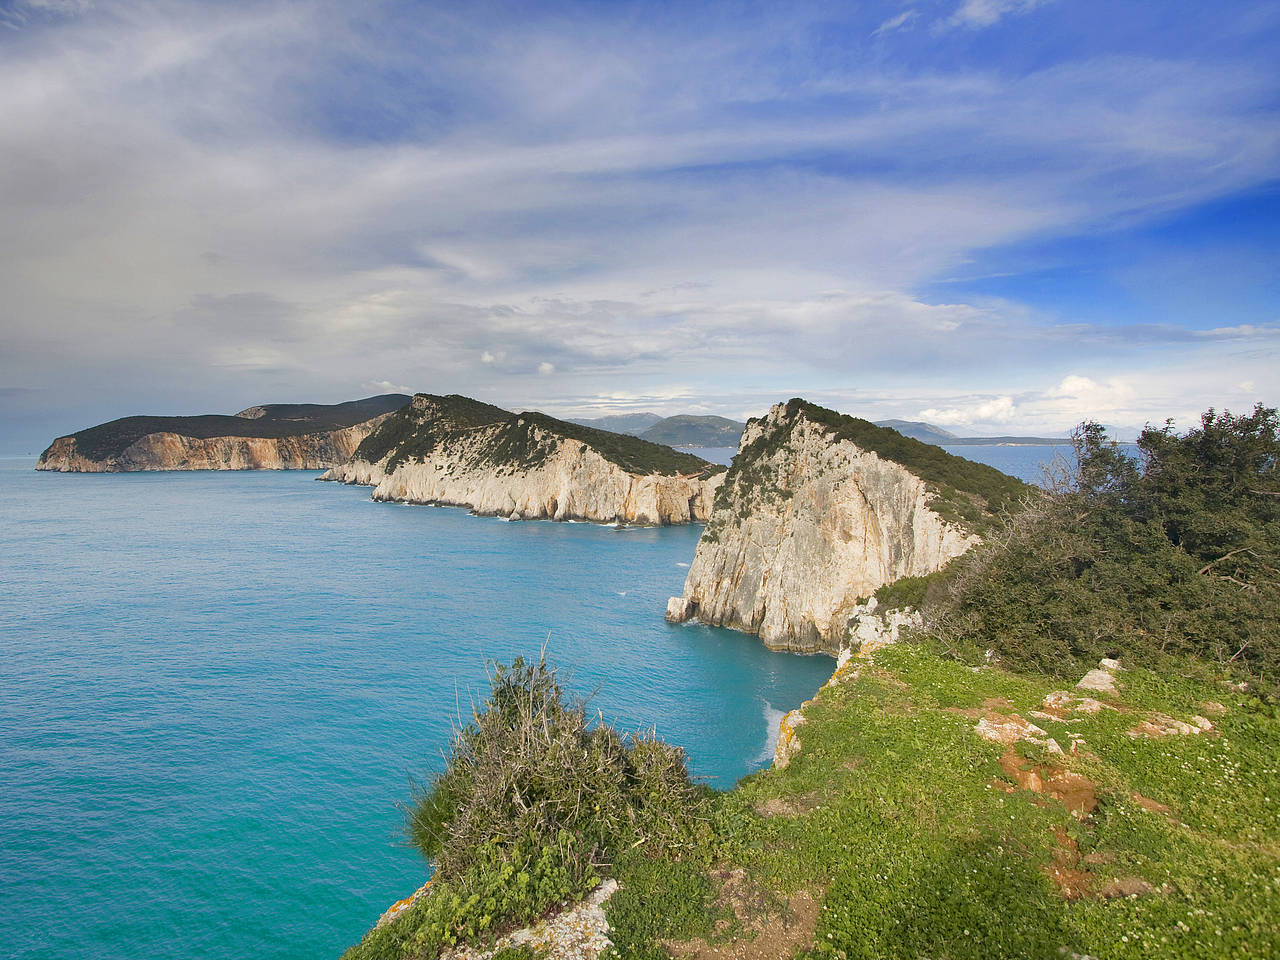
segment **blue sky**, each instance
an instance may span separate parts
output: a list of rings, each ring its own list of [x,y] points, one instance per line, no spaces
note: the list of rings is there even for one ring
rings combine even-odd
[[[1280,3],[1095,3],[1064,0],[944,0],[902,3],[197,3],[14,0],[0,4],[0,451],[38,450],[52,435],[130,413],[233,411],[260,401],[337,401],[392,389],[465,393],[508,406],[576,416],[644,410],[750,415],[797,394],[870,418],[928,419],[961,433],[1062,432],[1087,416],[1127,428],[1172,417],[1186,425],[1203,409],[1280,403]]]

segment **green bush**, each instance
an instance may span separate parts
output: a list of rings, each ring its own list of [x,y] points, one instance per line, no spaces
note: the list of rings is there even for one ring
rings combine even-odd
[[[409,840],[436,866],[432,890],[392,922],[373,931],[347,953],[347,960],[413,957],[430,958],[455,943],[483,944],[540,916],[556,904],[584,896],[623,857],[637,877],[644,874],[643,864],[656,858],[668,866],[685,854],[703,852],[709,844],[711,791],[689,779],[683,752],[648,733],[624,737],[605,724],[590,724],[584,703],[567,699],[554,671],[543,661],[517,660],[492,667],[490,696],[457,732],[444,769],[416,791],[406,813]]]
[[[469,724],[458,731],[447,766],[424,788],[417,789],[407,820],[410,841],[436,865],[437,876],[449,880],[465,874],[481,850],[509,845],[526,836],[554,837],[566,831],[574,840],[563,853],[581,877],[625,847],[639,845],[656,854],[693,845],[709,792],[689,779],[682,750],[645,733],[625,738],[607,725],[590,725],[584,704],[567,700],[554,671],[541,660],[533,664],[518,658],[509,666],[496,665],[491,674],[491,695]]]
[[[1071,484],[1005,521],[982,546],[949,567],[947,597],[929,611],[932,629],[952,651],[970,659],[991,650],[1008,666],[1057,674],[1076,673],[1103,656],[1119,656],[1150,665],[1171,657],[1194,657],[1250,678],[1265,691],[1276,692],[1280,674],[1280,486],[1277,411],[1259,406],[1248,417],[1206,412],[1199,428],[1179,436],[1170,425],[1141,433],[1137,461],[1108,440],[1101,426],[1085,423],[1075,436],[1077,460]]]

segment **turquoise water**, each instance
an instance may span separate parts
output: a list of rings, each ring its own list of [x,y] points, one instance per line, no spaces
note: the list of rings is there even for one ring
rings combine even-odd
[[[0,951],[17,958],[332,958],[361,935],[387,904],[413,891],[427,876],[426,865],[396,837],[409,777],[438,768],[453,717],[483,685],[485,661],[539,652],[573,671],[571,686],[624,728],[650,727],[688,749],[692,770],[723,787],[767,762],[779,712],[795,707],[829,677],[832,660],[772,654],[751,637],[697,626],[672,627],[661,619],[667,596],[679,593],[699,532],[697,527],[625,530],[586,524],[508,523],[471,517],[461,510],[372,503],[367,489],[316,483],[308,472],[39,475],[26,460],[0,460]]]
[[[679,592],[700,528],[615,529],[587,524],[511,523],[474,518],[459,510],[371,503],[367,489],[315,483],[311,473],[37,474],[30,459],[0,460],[0,942],[14,958],[334,957],[364,931],[386,905],[415,889],[428,874],[421,858],[399,844],[397,802],[408,796],[408,778],[437,769],[453,718],[483,686],[485,659],[547,653],[574,673],[571,686],[624,728],[647,726],[688,749],[692,770],[722,787],[768,762],[779,715],[807,698],[830,674],[831,660],[771,654],[752,637],[696,626],[672,627],[661,620],[666,598]],[[1034,481],[1051,448],[965,447],[954,451]]]

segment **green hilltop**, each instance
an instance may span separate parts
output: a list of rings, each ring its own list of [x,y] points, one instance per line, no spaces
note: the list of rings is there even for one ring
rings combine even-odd
[[[471,438],[478,452],[496,468],[530,469],[539,466],[554,452],[557,438],[578,441],[628,472],[639,474],[711,474],[724,469],[690,453],[676,451],[666,445],[558,419],[539,412],[515,413],[460,395],[438,396],[418,393],[411,403],[383,422],[358,448],[354,457],[376,463],[388,456],[388,469],[410,461],[424,459],[442,442]]]
[[[845,415],[795,397],[786,404],[781,428],[762,434],[739,452],[729,472],[722,492],[737,484],[766,488],[769,482],[760,463],[788,441],[794,428],[803,420],[821,426],[832,440],[846,440],[865,450],[902,466],[924,480],[934,498],[932,506],[944,519],[963,522],[971,528],[980,530],[991,524],[1001,511],[1016,507],[1019,501],[1034,491],[1028,485],[993,468],[949,453],[938,446],[906,436],[894,429],[880,426],[860,418]]]

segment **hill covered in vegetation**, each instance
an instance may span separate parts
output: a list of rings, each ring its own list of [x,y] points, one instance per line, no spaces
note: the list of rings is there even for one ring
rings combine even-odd
[[[539,466],[553,453],[556,439],[571,439],[591,447],[605,459],[632,473],[672,475],[722,471],[703,459],[639,437],[602,430],[536,412],[514,413],[461,395],[438,396],[418,394],[413,402],[383,422],[357,449],[355,457],[373,463],[386,459],[389,468],[426,457],[439,445],[472,433],[479,451],[494,468],[529,468]]]
[[[385,419],[355,451],[351,459],[327,472],[322,479],[372,485],[374,499],[468,507],[475,513],[517,519],[588,520],[598,522],[665,524],[706,520],[724,469],[693,455],[635,437],[591,428],[533,412],[515,414],[467,397],[418,394],[408,405]]]
[[[242,469],[260,467],[324,468],[345,459],[380,418],[404,406],[411,398],[398,394],[389,394],[336,404],[268,404],[249,408],[236,415],[160,416],[132,416],[103,423],[57,439],[42,455],[37,469],[72,470]]]
[[[1246,416],[1207,411],[1198,427],[1179,435],[1171,425],[1143,430],[1134,456],[1109,440],[1100,426],[1086,423],[1076,436],[1077,465],[1056,491],[1035,501],[1027,512],[1009,518],[988,542],[928,583],[914,585],[916,604],[924,606],[934,632],[954,653],[976,659],[990,650],[1014,668],[1069,673],[1102,657],[1136,658],[1157,667],[1158,657],[1190,657],[1237,670],[1272,691],[1280,682],[1280,456],[1276,410],[1259,407]],[[906,599],[908,584],[886,589]]]

